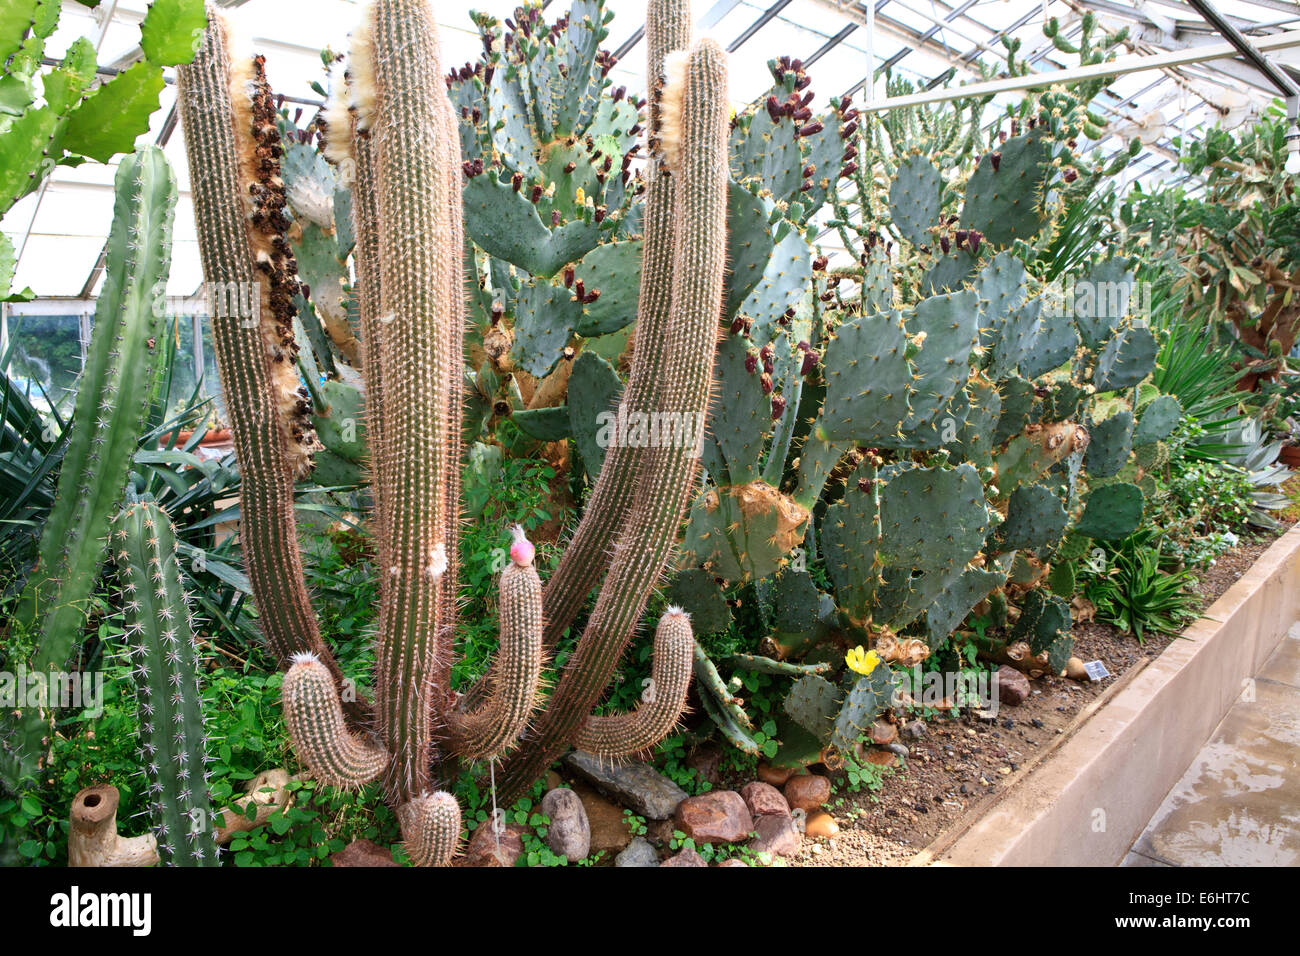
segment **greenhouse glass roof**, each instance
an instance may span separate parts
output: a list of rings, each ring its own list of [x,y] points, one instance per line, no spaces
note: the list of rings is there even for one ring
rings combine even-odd
[[[1110,152],[1139,137],[1144,150],[1126,174],[1129,179],[1179,177],[1172,140],[1217,124],[1232,127],[1249,121],[1278,96],[1277,87],[1242,57],[1225,55],[1224,39],[1190,3],[1160,0],[876,0],[872,6],[859,0],[695,0],[698,32],[713,36],[731,52],[732,99],[738,108],[749,104],[770,85],[765,61],[785,54],[807,63],[819,102],[850,93],[858,104],[884,99],[884,69],[922,89],[941,85],[948,71],[955,69],[953,84],[981,81],[977,64],[1003,61],[1003,36],[1021,39],[1020,51],[1038,71],[1068,70],[1069,62],[1041,32],[1045,17],[1057,17],[1067,38],[1078,34],[1082,15],[1091,10],[1108,30],[1131,27],[1126,56],[1160,56],[1167,65],[1113,76],[1100,104],[1110,122],[1107,139],[1096,147]],[[93,299],[102,280],[99,262],[111,217],[113,167],[89,162],[77,168],[59,167],[43,188],[19,202],[2,221],[20,256],[13,287],[28,287],[44,299]],[[311,82],[324,79],[319,50],[330,45],[340,50],[359,13],[351,0],[226,0],[243,32],[266,58],[272,88],[311,111],[320,102]],[[79,35],[97,41],[100,63],[123,68],[139,56],[137,42],[146,0],[103,0],[95,11],[67,0],[58,30],[46,52],[57,59]],[[163,144],[181,184],[169,295],[191,296],[202,283],[182,136],[174,111],[174,85],[170,82],[146,139]],[[1278,0],[1217,0],[1215,7],[1242,35],[1266,48],[1269,60],[1300,79],[1300,4]],[[643,0],[607,0],[615,15],[606,45],[620,57],[610,77],[631,90],[644,90]],[[437,2],[448,66],[476,59],[480,44],[468,14],[471,8],[509,17],[516,0]],[[878,78],[872,90],[865,81],[871,64]],[[16,307],[15,311],[40,311],[40,301]],[[1207,51],[1220,57],[1198,63]]]

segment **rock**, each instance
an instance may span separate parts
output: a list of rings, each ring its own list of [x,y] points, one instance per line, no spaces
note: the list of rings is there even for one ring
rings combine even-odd
[[[660,864],[661,867],[707,867],[707,863],[699,855],[695,850],[687,848]]]
[[[878,719],[874,721],[872,731],[872,740],[874,744],[881,746],[886,746],[894,742],[898,735],[898,729],[896,725],[888,721]]]
[[[905,757],[909,756],[910,751],[905,745],[898,743],[890,743],[886,749],[890,752],[900,757]]]
[[[359,839],[351,843],[343,849],[330,855],[331,864],[336,867],[355,868],[384,867],[395,867],[399,865],[393,859],[390,850],[375,843],[368,839]]]
[[[791,856],[797,853],[802,841],[799,831],[791,817],[778,814],[764,814],[757,819],[754,828],[756,835],[748,844],[755,853],[767,853],[780,856]]]
[[[738,858],[729,858],[715,865],[719,868],[726,867],[735,867],[748,868],[749,864]]]
[[[546,835],[546,843],[555,854],[566,857],[571,863],[588,857],[590,850],[590,828],[582,801],[574,791],[566,788],[558,788],[545,793],[538,810],[551,820]]]
[[[829,813],[818,810],[808,814],[805,824],[804,835],[810,838],[832,838],[839,834],[840,830],[837,823]]]
[[[627,827],[627,821],[622,810],[603,797],[593,789],[583,784],[578,784],[574,788],[583,804],[590,831],[590,852],[594,853],[604,851],[608,853],[618,853],[630,843],[632,836]]]
[[[717,788],[721,783],[720,766],[723,754],[722,748],[716,743],[712,741],[706,741],[693,748],[686,762],[688,767],[696,771],[699,777]]]
[[[565,765],[576,774],[618,802],[650,820],[665,820],[671,817],[676,806],[689,795],[670,780],[645,763],[635,763],[619,765],[582,751],[574,751],[565,758]]]
[[[790,778],[783,791],[790,808],[810,811],[816,809],[829,800],[831,795],[831,785],[829,779],[823,776],[811,774],[800,774]]]
[[[1029,679],[1022,673],[1014,668],[1004,664],[999,667],[994,676],[998,689],[999,699],[1001,703],[1011,706],[1019,706],[1030,696],[1031,690]]]
[[[562,786],[564,782],[559,773],[554,770],[548,770],[545,775],[545,789],[548,791]]]
[[[472,834],[465,855],[465,865],[477,867],[512,867],[523,852],[522,836],[523,828],[514,824],[504,827],[498,838],[494,831],[490,819],[481,824]]]
[[[615,866],[620,867],[656,867],[660,865],[657,854],[653,846],[642,837],[635,837],[628,845],[615,859]]]
[[[671,818],[667,820],[647,820],[645,838],[655,846],[665,846],[674,838],[675,824]]]
[[[785,798],[775,786],[759,781],[755,781],[745,785],[739,792],[752,816],[756,817],[767,814],[790,815],[790,807]]]
[[[1065,671],[1065,675],[1070,679],[1081,682],[1089,682],[1091,678],[1088,674],[1084,663],[1079,657],[1070,657],[1067,662]]]
[[[904,725],[901,732],[903,737],[909,740],[917,740],[924,736],[927,732],[927,727],[925,721],[919,719],[908,722]]]
[[[713,791],[683,800],[677,807],[674,818],[677,828],[697,843],[735,843],[745,840],[754,826],[750,813],[743,798],[735,791]]]
[[[757,770],[757,776],[760,781],[779,788],[783,786],[796,772],[793,768],[783,767],[773,767],[765,762],[759,762]]]
[[[892,767],[896,765],[898,760],[897,756],[889,750],[884,750],[871,748],[866,751],[865,755],[866,761],[872,765]]]

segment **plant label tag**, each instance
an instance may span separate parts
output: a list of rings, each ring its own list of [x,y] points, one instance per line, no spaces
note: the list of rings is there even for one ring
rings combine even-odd
[[[1084,667],[1090,681],[1099,681],[1111,676],[1104,663],[1100,660],[1095,660],[1085,663]]]

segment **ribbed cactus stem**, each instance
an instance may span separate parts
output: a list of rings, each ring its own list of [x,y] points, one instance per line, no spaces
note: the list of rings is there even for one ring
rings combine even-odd
[[[629,413],[652,411],[666,362],[672,279],[672,236],[676,181],[659,159],[656,145],[663,128],[661,105],[665,60],[670,52],[688,47],[691,33],[690,0],[650,0],[646,11],[647,77],[650,83],[650,139],[654,157],[647,171],[643,221],[642,268],[636,319],[634,363],[621,400]],[[627,514],[635,488],[640,448],[619,440],[606,453],[597,482],[586,505],[583,517],[545,589],[547,647],[553,646],[567,628],[608,566],[607,556]]]
[[[632,712],[626,714],[590,717],[579,731],[574,743],[578,748],[603,757],[622,757],[647,749],[669,734],[683,714],[693,668],[693,635],[688,615],[681,608],[669,607],[661,618],[655,636],[651,677],[644,687],[640,703]]]
[[[241,478],[241,538],[250,581],[268,643],[283,662],[298,650],[312,651],[338,676],[337,669],[320,636],[303,577],[294,509],[293,483],[316,439],[299,421],[309,409],[296,390],[292,340],[285,308],[294,269],[283,237],[267,232],[282,225],[283,184],[279,180],[278,145],[262,143],[268,122],[274,130],[274,111],[264,87],[232,62],[226,23],[217,8],[209,4],[208,26],[193,63],[178,68],[178,97],[185,136],[199,244],[210,301],[213,343],[230,417]]]
[[[41,670],[64,665],[82,629],[87,599],[102,562],[109,525],[118,506],[149,406],[156,390],[163,319],[162,299],[170,267],[172,226],[177,193],[173,173],[161,149],[148,147],[124,159],[116,172],[114,217],[106,250],[105,284],[97,300],[93,330],[77,395],[70,437],[62,462],[56,496],[40,540],[39,563],[19,616],[41,622],[41,641],[32,665]]]
[[[378,219],[374,143],[369,133],[360,128],[357,108],[351,102],[356,84],[348,74],[333,91],[326,110],[326,157],[338,166],[340,180],[350,189],[355,243],[353,257],[356,274],[355,292],[358,301],[367,434],[371,457],[372,526],[376,543],[382,546],[388,541],[379,526],[386,513],[386,506],[380,497],[385,483],[377,473],[381,463],[375,450],[385,446],[382,354],[381,341],[384,325],[380,321],[380,273],[378,243]],[[386,554],[378,552],[379,566],[386,566]]]
[[[380,310],[384,420],[377,475],[387,514],[380,525],[389,566],[381,568],[378,683],[383,690],[378,714],[380,734],[393,757],[389,790],[395,800],[408,801],[428,791],[433,713],[446,705],[454,596],[448,596],[455,543],[450,531],[458,511],[450,469],[460,466],[450,453],[459,446],[461,351],[457,346],[463,325],[462,247],[459,163],[449,160],[459,136],[439,62],[439,33],[428,0],[376,0],[354,38],[353,80],[358,86],[359,120],[371,133],[376,149]]]
[[[17,620],[38,627],[39,640],[30,666],[39,673],[64,667],[82,632],[90,595],[102,561],[111,518],[118,506],[158,380],[163,294],[170,268],[171,234],[177,193],[172,171],[160,149],[149,147],[123,159],[116,174],[114,216],[106,248],[105,283],[100,293],[54,502],[40,538],[39,560],[17,609]],[[48,715],[33,706],[18,714],[16,731],[0,753],[0,776],[11,782],[35,773],[49,730]]]
[[[450,731],[448,735],[451,750],[465,759],[480,759],[500,755],[515,742],[525,727],[534,708],[541,679],[544,656],[543,647],[542,586],[533,564],[533,547],[522,534],[522,529],[516,529],[516,539],[511,550],[511,560],[499,579],[499,603],[500,634],[498,656],[478,687],[472,689],[465,697],[467,702],[483,701],[469,710],[454,711],[449,715]]]
[[[713,40],[702,40],[691,50],[680,100],[681,142],[674,217],[670,326],[664,333],[665,361],[656,405],[659,410],[699,416],[707,409],[721,306],[726,255],[726,219],[728,103],[725,54]],[[505,790],[510,797],[522,792],[573,739],[604,691],[666,563],[694,486],[697,467],[696,448],[679,445],[643,449],[634,499],[593,613],[536,733],[536,740],[507,763]]]
[[[438,866],[449,862],[456,852],[460,840],[461,814],[456,799],[449,793],[438,791],[421,795],[399,806],[397,814],[408,855],[417,866]]]
[[[207,743],[198,673],[200,657],[189,607],[180,579],[174,531],[166,514],[154,503],[141,503],[128,508],[116,519],[112,544],[122,583],[127,649],[140,712],[141,758],[153,812],[158,847],[164,861],[180,866],[216,866],[218,851],[213,828],[214,818],[207,786]]]
[[[282,685],[283,712],[290,739],[298,756],[322,782],[344,789],[354,789],[378,778],[388,763],[387,753],[379,745],[348,730],[337,687],[328,669],[309,652],[299,652],[285,676]]]

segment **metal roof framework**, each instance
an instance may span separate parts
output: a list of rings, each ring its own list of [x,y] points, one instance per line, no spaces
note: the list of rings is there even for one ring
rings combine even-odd
[[[697,31],[717,38],[731,54],[732,100],[738,108],[753,102],[771,84],[765,62],[782,54],[801,58],[810,70],[819,106],[832,97],[851,96],[859,109],[878,110],[891,104],[885,99],[883,75],[903,76],[934,98],[944,98],[942,86],[981,82],[978,65],[1004,62],[1003,38],[1021,40],[1020,53],[1047,82],[1067,82],[1081,75],[1041,32],[1044,19],[1056,16],[1066,39],[1078,38],[1082,15],[1091,11],[1107,29],[1131,28],[1123,63],[1095,104],[1110,122],[1105,139],[1089,146],[1109,153],[1140,137],[1144,148],[1124,180],[1182,181],[1173,138],[1197,136],[1216,124],[1230,127],[1248,122],[1278,96],[1281,83],[1300,81],[1300,3],[1283,0],[1218,0],[1213,10],[1246,44],[1263,49],[1266,63],[1224,48],[1225,38],[1192,3],[1166,0],[696,0]],[[40,297],[90,304],[102,280],[102,251],[111,218],[113,165],[87,163],[77,168],[59,167],[39,191],[19,202],[0,223],[20,252],[14,287],[30,286]],[[327,45],[339,50],[358,14],[356,0],[219,0],[266,58],[274,89],[311,111],[320,100],[309,84],[322,78],[319,53]],[[63,16],[48,51],[55,58],[78,36],[91,36],[111,74],[139,58],[138,27],[148,0],[105,0],[95,10],[64,0]],[[145,141],[161,144],[175,168],[180,189],[169,295],[193,295],[201,280],[182,134],[176,122],[173,79],[168,70],[168,86]],[[631,90],[644,90],[644,0],[606,0],[615,15],[607,44],[620,59],[611,76]],[[468,14],[471,7],[502,17],[512,14],[516,0],[469,0],[438,3],[447,65],[474,60],[480,47]],[[1017,100],[1025,84],[1002,84],[994,105]],[[563,6],[566,0],[546,0],[546,6]]]

